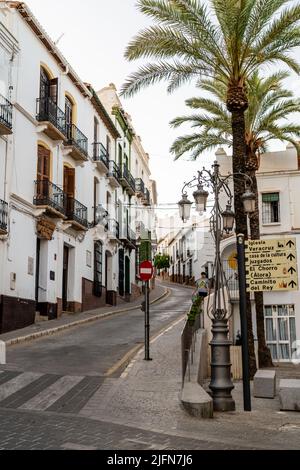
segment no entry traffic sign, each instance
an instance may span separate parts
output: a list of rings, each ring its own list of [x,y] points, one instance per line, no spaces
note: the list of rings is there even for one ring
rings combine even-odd
[[[151,262],[149,261],[145,261],[141,263],[139,269],[139,276],[142,281],[148,281],[152,278],[153,274],[153,266]]]

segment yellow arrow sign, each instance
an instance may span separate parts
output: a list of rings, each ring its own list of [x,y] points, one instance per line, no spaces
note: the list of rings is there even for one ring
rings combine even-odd
[[[264,291],[273,291],[278,290],[283,291],[298,290],[297,258],[296,249],[296,238],[283,238],[279,239],[248,240],[245,244],[245,254],[246,270],[247,292]]]

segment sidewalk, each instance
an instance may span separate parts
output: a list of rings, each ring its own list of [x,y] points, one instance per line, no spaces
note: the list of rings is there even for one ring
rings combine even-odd
[[[151,341],[151,353],[152,361],[146,362],[143,358],[143,350],[138,353],[119,379],[106,379],[105,388],[100,389],[82,410],[81,414],[90,418],[113,423],[136,427],[166,434],[185,437],[207,441],[207,448],[217,449],[226,447],[230,448],[253,449],[300,449],[300,412],[280,412],[278,396],[273,400],[252,398],[253,412],[243,412],[242,386],[241,382],[236,382],[233,396],[236,402],[237,411],[226,413],[215,413],[213,419],[201,420],[189,416],[182,408],[179,401],[179,393],[181,389],[181,360],[180,337],[184,322],[183,318]],[[299,373],[299,365],[294,370],[283,368],[283,375]],[[278,370],[280,376],[281,369]]]
[[[35,339],[40,337],[54,334],[65,329],[73,327],[97,320],[111,315],[134,310],[140,307],[144,296],[140,296],[138,299],[127,304],[110,307],[106,307],[75,314],[65,314],[61,317],[57,319],[46,321],[42,321],[21,329],[2,334],[0,336],[0,341],[4,341],[7,346]],[[159,301],[168,295],[169,291],[166,287],[158,283],[157,284],[154,290],[150,292],[150,303],[152,304]]]

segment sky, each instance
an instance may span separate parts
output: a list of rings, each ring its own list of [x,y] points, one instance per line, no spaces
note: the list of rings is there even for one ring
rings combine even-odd
[[[138,31],[149,25],[150,21],[137,10],[135,0],[26,0],[27,4],[47,32],[54,41],[59,40],[57,45],[83,81],[91,83],[96,91],[113,82],[119,90],[128,75],[137,69],[139,62],[127,62],[123,56],[127,44]],[[170,120],[179,115],[187,113],[184,100],[198,94],[193,85],[184,86],[170,95],[166,93],[166,84],[146,88],[129,100],[122,98],[124,109],[131,115],[136,132],[140,135],[146,152],[150,154],[150,167],[153,179],[157,181],[160,210],[158,214],[160,218],[169,213],[171,208],[175,209],[176,204],[181,197],[181,190],[184,182],[191,180],[198,170],[205,166],[209,168],[214,159],[213,153],[204,154],[195,162],[190,162],[187,158],[174,162],[168,150],[176,137],[188,130],[183,128],[175,130],[169,127]],[[299,95],[298,81],[290,78],[288,86]]]

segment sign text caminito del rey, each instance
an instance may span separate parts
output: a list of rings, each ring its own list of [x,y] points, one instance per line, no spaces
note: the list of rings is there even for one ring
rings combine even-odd
[[[289,291],[298,290],[297,256],[296,249],[296,238],[282,238],[280,239],[249,240],[245,242],[246,279],[248,292],[267,291]]]

